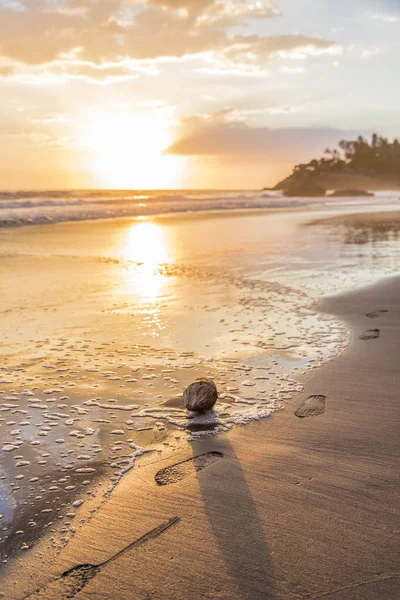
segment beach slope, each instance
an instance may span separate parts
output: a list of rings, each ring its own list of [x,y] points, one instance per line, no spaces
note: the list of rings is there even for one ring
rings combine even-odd
[[[400,598],[400,487],[398,475],[400,468],[400,368],[400,279],[389,279],[375,286],[326,300],[320,308],[345,320],[352,332],[352,344],[344,354],[306,377],[304,393],[291,405],[268,421],[236,429],[226,436],[213,436],[179,447],[167,459],[149,456],[127,475],[95,517],[78,531],[75,537],[51,564],[46,564],[46,555],[27,556],[25,562],[18,558],[3,579],[2,591],[7,598],[18,598],[47,583],[47,590],[32,594],[32,598],[124,599],[185,600],[189,598],[265,600],[317,599],[332,600],[394,600]],[[136,539],[137,543],[108,563],[99,567],[90,579],[77,574],[68,595],[63,595],[67,578],[57,580],[57,576],[80,563],[100,564]]]

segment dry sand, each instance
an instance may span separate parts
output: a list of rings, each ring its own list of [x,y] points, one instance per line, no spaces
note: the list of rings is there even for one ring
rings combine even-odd
[[[305,382],[305,391],[292,405],[269,420],[237,429],[224,436],[214,436],[178,447],[168,460],[147,457],[126,475],[106,505],[79,532],[54,561],[36,551],[16,561],[6,571],[0,588],[5,599],[21,598],[47,583],[48,587],[31,598],[129,599],[184,600],[190,598],[235,599],[392,600],[400,598],[400,487],[399,483],[400,453],[399,423],[400,279],[392,279],[375,286],[328,300],[321,308],[345,320],[353,332],[353,341],[345,354],[312,373]],[[60,574],[80,563],[99,564],[138,538],[140,542],[98,570],[56,580]],[[326,396],[312,401],[310,417],[300,418],[294,414],[310,395]],[[195,461],[184,462],[171,469],[167,467],[208,452],[214,453]],[[367,330],[380,330],[369,340],[360,339]],[[167,526],[140,540],[141,536],[163,524]],[[155,475],[166,468],[157,479],[170,485],[156,485]]]

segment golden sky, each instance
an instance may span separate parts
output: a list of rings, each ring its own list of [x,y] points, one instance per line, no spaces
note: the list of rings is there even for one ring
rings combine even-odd
[[[255,188],[276,183],[296,163],[308,160],[344,137],[375,130],[392,137],[400,133],[399,85],[396,76],[400,44],[400,4],[395,0],[275,0],[0,0],[0,189],[111,188]]]

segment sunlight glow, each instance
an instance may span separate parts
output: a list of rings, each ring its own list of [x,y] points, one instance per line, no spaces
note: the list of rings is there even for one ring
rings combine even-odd
[[[181,157],[165,155],[164,150],[170,146],[173,140],[168,124],[162,115],[143,113],[95,113],[86,119],[82,126],[83,133],[79,145],[89,153],[89,167],[95,171],[99,179],[99,184],[107,188],[132,189],[150,189],[178,187],[182,179],[187,160]]]
[[[132,226],[129,230],[124,242],[123,253],[126,258],[135,263],[129,271],[129,279],[128,284],[129,290],[148,302],[154,302],[160,297],[166,281],[165,276],[159,273],[158,269],[160,265],[171,261],[170,252],[163,228],[155,223],[149,222],[139,222]]]

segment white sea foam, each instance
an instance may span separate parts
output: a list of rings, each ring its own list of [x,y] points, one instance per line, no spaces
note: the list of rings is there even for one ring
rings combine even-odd
[[[0,192],[0,226],[9,226],[120,217],[214,210],[223,210],[261,208],[286,208],[324,203],[341,205],[351,202],[351,199],[304,198],[285,198],[279,191],[181,191],[153,191],[149,192],[125,191],[92,191]],[[398,193],[385,192],[383,196],[388,199],[398,197]]]

